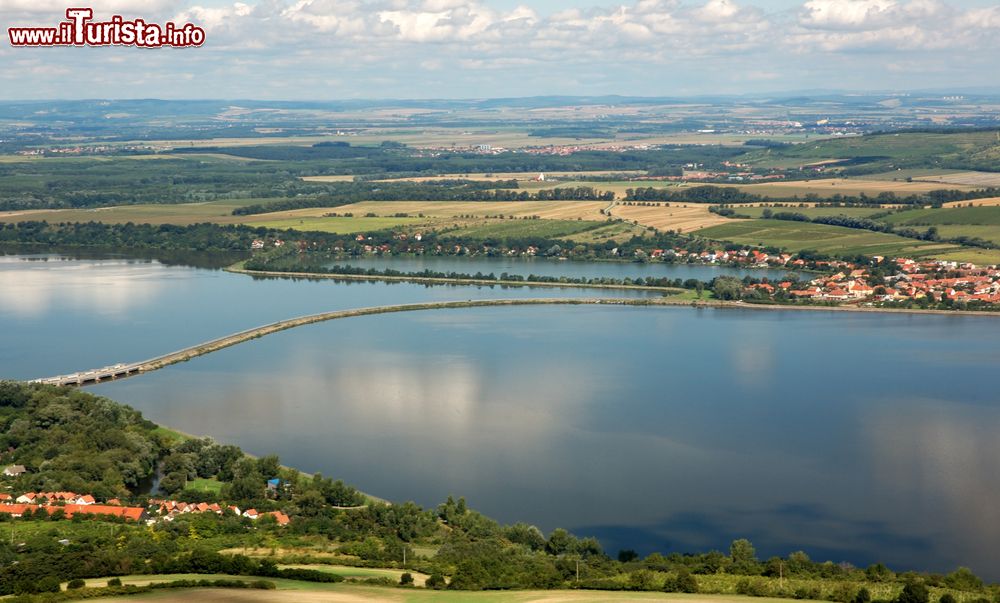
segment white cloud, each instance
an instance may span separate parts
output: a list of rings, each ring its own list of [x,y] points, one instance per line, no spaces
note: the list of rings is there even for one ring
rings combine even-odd
[[[805,26],[826,29],[853,28],[862,28],[870,25],[875,22],[883,21],[891,10],[898,5],[896,0],[808,0],[803,7],[800,23]]]
[[[68,7],[83,6],[93,8],[96,16],[118,14],[129,17],[141,17],[147,15],[158,15],[166,11],[176,9],[184,0],[93,0],[83,3],[68,3],[64,0],[1,0],[0,5],[0,15],[25,14],[40,16],[44,15],[50,17],[53,22],[63,18]]]
[[[633,0],[611,6],[599,2],[547,14],[526,4],[502,9],[489,0],[244,0],[224,2],[206,0],[109,0],[98,7],[117,6],[126,14],[146,17],[149,9],[171,10],[167,15],[204,26],[209,32],[207,43],[198,50],[170,53],[146,53],[118,69],[144,71],[128,81],[150,81],[151,65],[186,73],[204,72],[215,92],[193,91],[218,97],[249,96],[261,88],[294,90],[305,74],[318,74],[318,81],[357,81],[357,95],[414,96],[398,86],[419,74],[435,73],[433,93],[464,87],[470,97],[485,94],[477,70],[522,87],[518,93],[536,92],[538,82],[551,88],[546,92],[594,92],[581,86],[607,86],[606,92],[622,92],[621,82],[630,82],[634,93],[655,94],[675,91],[670,82],[685,78],[685,90],[718,91],[719,86],[734,92],[755,85],[789,89],[830,84],[815,74],[840,70],[839,86],[857,82],[875,87],[887,86],[886,76],[924,88],[912,70],[891,70],[890,65],[952,62],[974,86],[981,83],[975,76],[1000,49],[1000,6],[964,9],[957,0],[804,0],[796,11],[767,12],[755,5],[756,0]],[[54,0],[0,0],[0,14],[55,6]],[[86,52],[52,51],[38,57],[54,65],[83,60]],[[9,61],[0,65],[0,78],[17,79],[17,66]],[[238,75],[243,90],[237,95],[223,87]],[[860,63],[850,58],[860,52],[880,57]],[[343,87],[330,88],[330,94],[343,95]],[[506,86],[496,88],[496,94],[513,92]],[[21,56],[33,51],[14,49]]]

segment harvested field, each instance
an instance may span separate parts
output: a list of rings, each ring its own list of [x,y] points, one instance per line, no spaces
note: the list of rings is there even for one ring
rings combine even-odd
[[[854,178],[829,178],[824,179],[747,184],[723,185],[736,187],[746,192],[765,196],[780,197],[802,196],[812,193],[826,197],[838,194],[845,195],[858,195],[862,193],[872,196],[885,192],[891,192],[899,196],[924,193],[945,188],[968,191],[983,187],[977,186],[918,181],[912,182]]]
[[[353,182],[355,177],[352,175],[327,175],[323,176],[309,176],[301,178],[303,181],[312,182]]]
[[[617,171],[606,170],[602,171],[579,171],[575,172],[567,171],[543,172],[546,181],[538,181],[539,172],[502,172],[480,173],[456,173],[427,176],[400,178],[390,178],[379,180],[377,182],[423,182],[445,180],[493,181],[502,180],[536,181],[543,185],[551,178],[569,178],[584,179],[588,177],[600,177],[616,175],[634,176],[645,175],[644,171],[635,171],[621,170]],[[331,181],[324,179],[336,177],[318,176],[302,178],[307,181]],[[564,181],[560,184],[577,184],[576,181]]]
[[[709,211],[709,205],[667,203],[650,206],[639,206],[615,205],[611,211],[614,216],[619,217],[661,230],[673,230],[685,233],[712,226],[729,223],[733,221]]]
[[[520,217],[531,216],[538,216],[542,219],[568,219],[602,220],[606,218],[600,213],[609,203],[601,201],[578,201],[474,202],[424,201],[367,201],[333,208],[302,210],[316,213],[307,215],[322,215],[332,211],[339,214],[352,213],[357,216],[373,213],[379,216],[391,216],[401,212],[413,216],[421,214],[427,217],[437,217],[452,218],[463,215],[468,215],[481,217],[499,215]]]
[[[235,208],[256,203],[267,203],[269,199],[247,199],[179,204],[143,204],[85,209],[47,209],[0,212],[0,223],[6,223],[28,221],[71,222],[135,223],[188,225],[205,222],[225,224],[236,223],[248,220],[248,216],[233,216],[232,212]]]
[[[1000,206],[1000,197],[988,197],[990,198],[985,198],[966,201],[949,202],[942,205],[949,208],[973,206],[973,207],[984,206]]]
[[[914,181],[940,183],[958,185],[973,186],[979,188],[1000,187],[1000,173],[991,172],[966,171],[947,174],[922,176],[913,179]]]

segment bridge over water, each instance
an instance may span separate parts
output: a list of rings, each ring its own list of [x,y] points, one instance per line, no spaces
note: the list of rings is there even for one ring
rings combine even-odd
[[[120,364],[63,375],[36,379],[31,382],[63,386],[86,386],[106,381],[125,378],[152,371],[270,334],[299,326],[343,318],[395,312],[471,307],[541,305],[610,305],[625,306],[678,305],[679,301],[659,298],[528,298],[524,299],[501,299],[434,302],[383,306],[327,312],[283,320],[229,335],[143,361],[124,364]]]

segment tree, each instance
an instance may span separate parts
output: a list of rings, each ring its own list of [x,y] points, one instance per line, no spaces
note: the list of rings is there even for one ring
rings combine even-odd
[[[891,570],[881,563],[877,563],[869,566],[865,571],[867,579],[876,582],[884,582],[894,579],[895,575]]]
[[[739,574],[755,574],[760,572],[759,564],[754,547],[748,539],[739,539],[732,542],[730,548],[730,557],[732,564],[731,572]]]
[[[546,545],[546,550],[553,555],[561,555],[570,551],[576,540],[569,532],[561,528],[556,528],[550,535]]]
[[[921,582],[914,580],[910,580],[904,586],[900,594],[896,599],[896,603],[929,603],[929,592],[926,586]]]
[[[960,590],[977,590],[981,589],[983,585],[983,581],[977,576],[967,567],[960,567],[953,572],[949,574],[944,578],[944,582],[948,587]]]
[[[446,581],[444,577],[439,573],[434,573],[426,580],[425,585],[428,588],[437,590],[446,587]]]
[[[535,551],[543,549],[546,544],[546,540],[544,536],[537,527],[523,523],[517,523],[504,529],[504,536],[513,543],[524,545]]]
[[[412,574],[408,572],[405,572],[401,575],[399,584],[402,586],[413,586],[414,582],[414,579]]]
[[[159,487],[162,492],[169,495],[183,490],[187,482],[185,474],[181,472],[174,472],[166,475],[159,481]]]
[[[742,281],[733,277],[718,277],[713,280],[712,291],[717,299],[726,300],[740,300],[743,286]]]
[[[638,553],[631,549],[624,549],[619,551],[618,556],[618,561],[622,563],[627,563],[636,560],[638,557]]]
[[[279,458],[275,455],[269,455],[259,458],[256,463],[257,471],[266,479],[270,479],[278,476],[281,468]]]

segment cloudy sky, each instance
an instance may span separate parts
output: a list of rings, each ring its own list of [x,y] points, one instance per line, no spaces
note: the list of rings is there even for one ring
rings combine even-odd
[[[631,0],[622,4],[593,0],[221,0],[93,0],[89,3],[48,0],[0,0],[0,20],[5,36],[0,45],[0,98],[247,98],[272,99],[423,98],[614,94],[679,96],[701,94],[736,94],[823,89],[854,90],[900,90],[997,86],[1000,73],[1000,2],[979,0]],[[69,5],[94,7],[98,19],[118,12],[127,18],[195,23],[207,29],[207,43],[197,49],[75,48],[11,48],[5,32],[10,25],[55,25]]]

